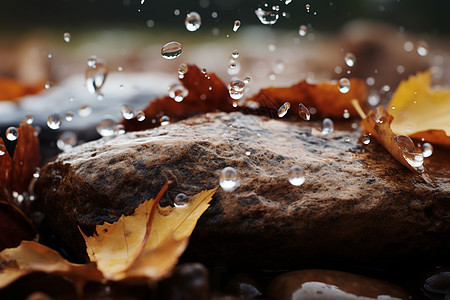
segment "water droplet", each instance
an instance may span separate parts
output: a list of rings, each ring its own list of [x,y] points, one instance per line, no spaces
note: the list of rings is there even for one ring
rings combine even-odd
[[[285,116],[287,113],[290,107],[291,106],[289,102],[285,102],[278,110],[278,115],[280,118]]]
[[[141,122],[145,120],[146,118],[146,116],[144,112],[143,111],[139,111],[136,113],[136,117],[137,121]]]
[[[275,6],[272,6],[272,10],[277,11],[277,13],[280,9],[281,8],[277,5],[273,5]]]
[[[235,100],[238,100],[242,98],[244,94],[245,83],[243,81],[239,80],[234,80],[230,82],[228,87],[229,89],[229,93],[231,98]]]
[[[87,61],[88,67],[94,68],[97,62],[97,56],[93,55],[89,57]]]
[[[116,69],[120,72],[124,71],[123,70],[123,67],[121,66],[120,66]]]
[[[79,107],[78,111],[78,115],[82,117],[86,117],[90,115],[92,112],[92,108],[88,105],[83,105]]]
[[[188,66],[185,64],[183,63],[178,66],[178,70],[177,70],[179,75],[183,75],[183,76],[187,73],[188,69]]]
[[[406,52],[410,52],[413,51],[414,47],[413,43],[409,41],[408,41],[404,43],[403,47]]]
[[[57,147],[61,150],[66,151],[70,150],[76,145],[78,140],[77,137],[76,133],[71,131],[64,131],[59,137],[56,143]]]
[[[121,108],[121,112],[124,119],[128,120],[132,119],[135,115],[134,113],[134,109],[130,106],[126,105],[123,105]]]
[[[350,83],[349,79],[345,78],[341,78],[339,81],[339,91],[342,93],[348,93],[350,89]]]
[[[430,157],[433,153],[433,146],[429,143],[424,143],[422,146],[422,153],[423,157]]]
[[[200,28],[201,24],[201,19],[200,15],[196,12],[192,12],[188,13],[185,19],[185,25],[187,30],[192,32],[197,30]]]
[[[117,124],[114,128],[114,134],[116,135],[120,135],[125,134],[126,130],[125,132],[125,128],[124,125],[120,124]]]
[[[394,139],[397,145],[400,150],[403,157],[407,162],[411,166],[419,171],[423,171],[423,157],[422,153],[417,151],[413,141],[407,136],[403,135],[397,135]]]
[[[52,113],[54,114],[49,115],[47,119],[47,124],[50,129],[56,130],[60,128],[62,121],[62,120],[61,116],[57,113]]]
[[[368,101],[369,105],[373,106],[377,106],[379,104],[380,100],[380,99],[379,95],[375,92],[371,92],[368,97]]]
[[[178,193],[180,194],[177,194],[173,201],[175,207],[183,207],[187,206],[189,198],[183,193]]]
[[[211,17],[215,19],[216,18],[218,17],[218,13],[216,12],[212,12],[211,15]]]
[[[267,25],[272,25],[276,23],[279,17],[278,13],[275,11],[266,11],[261,8],[258,8],[255,12],[256,15],[262,24]]]
[[[6,146],[2,144],[0,144],[0,156],[2,156],[6,154],[7,150],[6,151]]]
[[[50,53],[47,55],[48,59],[51,59],[52,58],[52,54]]]
[[[45,84],[44,88],[45,86],[45,89],[49,90],[47,89],[50,89],[52,86],[52,82],[51,81],[47,81]]]
[[[372,77],[368,77],[366,80],[366,84],[369,86],[373,86],[375,83],[375,79]]]
[[[239,183],[237,171],[233,168],[231,167],[227,167],[222,170],[221,170],[219,179],[220,179],[219,183],[223,190],[227,192],[233,191],[235,189],[239,186]]]
[[[162,47],[161,52],[162,57],[166,59],[174,59],[180,56],[182,52],[182,48],[183,49],[181,44],[177,42],[169,42]]]
[[[240,71],[241,67],[239,62],[235,61],[231,62],[229,67],[227,71],[229,75],[237,75]]]
[[[293,167],[289,169],[288,175],[288,179],[291,184],[295,186],[299,186],[303,184],[305,181],[305,170],[302,168],[298,166],[293,166]]]
[[[350,136],[347,136],[344,138],[345,142],[350,143],[351,141],[351,140]]]
[[[419,41],[417,44],[417,53],[421,56],[427,56],[429,51],[429,47],[427,43],[424,41]]]
[[[250,149],[246,149],[244,153],[246,153],[244,154],[248,156],[251,155],[251,150]]]
[[[287,5],[291,3],[293,1],[291,0],[285,0],[285,5]]]
[[[328,118],[325,118],[322,123],[322,128],[321,133],[322,135],[326,135],[332,133],[334,130],[334,124],[332,120]]]
[[[346,119],[350,118],[350,114],[348,110],[346,109],[344,109],[343,118]]]
[[[71,40],[71,34],[69,32],[65,32],[63,35],[63,38],[66,43],[69,43]]]
[[[250,83],[251,79],[252,78],[247,76],[243,81],[246,85]]]
[[[276,75],[273,73],[269,73],[269,80],[273,81],[276,80]]]
[[[116,123],[113,119],[107,118],[105,119],[104,119],[100,122],[97,125],[96,129],[99,134],[103,137],[107,137],[112,136],[115,134],[115,129]]]
[[[8,127],[5,132],[6,138],[10,141],[15,141],[18,137],[18,131],[16,127]]]
[[[65,120],[70,122],[71,120],[72,122],[73,118],[74,115],[72,111],[69,111],[65,113]]]
[[[363,135],[361,139],[363,144],[366,145],[368,145],[370,143],[371,139],[369,135]]]
[[[240,53],[239,52],[238,50],[233,50],[232,55],[231,53],[232,58],[237,59],[238,58]]]
[[[268,49],[270,52],[274,52],[276,49],[276,45],[273,43],[269,43],[268,48]]]
[[[170,118],[167,116],[165,115],[160,118],[160,122],[162,126],[168,125],[170,122]]]
[[[108,71],[106,65],[103,61],[99,59],[95,59],[95,61],[93,64],[91,58],[89,58],[88,61],[88,66],[86,72],[86,86],[89,92],[90,93],[94,95],[101,89],[105,81],[107,74]]]
[[[398,65],[396,69],[399,74],[403,74],[405,71],[405,67],[402,65]]]
[[[282,60],[277,60],[275,63],[273,70],[276,74],[280,74],[283,73],[284,69],[284,64]]]
[[[301,25],[299,28],[299,35],[303,37],[304,35],[305,37],[308,31],[308,29],[306,25]]]
[[[299,115],[303,120],[308,121],[310,120],[311,116],[310,112],[306,106],[300,102],[298,110]]]
[[[25,119],[27,124],[32,124],[34,120],[34,119],[33,115],[29,114],[27,114]]]
[[[180,14],[180,10],[179,9],[175,9],[174,11],[174,15],[177,16]]]
[[[310,11],[310,4],[306,4],[305,7],[308,14]]]
[[[188,91],[183,85],[179,84],[174,84],[169,87],[169,96],[177,102],[181,102],[187,96],[189,92]]]
[[[241,24],[240,20],[235,20],[233,27],[233,31],[236,32],[238,32],[236,31],[240,28]]]
[[[353,67],[355,65],[356,59],[355,55],[352,53],[347,53],[344,58],[345,62],[348,65],[346,66]]]

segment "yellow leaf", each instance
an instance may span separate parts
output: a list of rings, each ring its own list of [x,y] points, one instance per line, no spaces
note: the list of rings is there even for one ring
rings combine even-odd
[[[216,189],[200,192],[186,206],[173,208],[169,207],[163,208],[158,205],[158,201],[165,189],[164,187],[155,200],[146,201],[139,205],[131,216],[123,216],[116,222],[112,224],[107,223],[96,226],[96,233],[91,237],[83,236],[86,242],[87,250],[91,261],[96,263],[98,268],[107,280],[121,280],[126,279],[128,275],[135,277],[146,277],[156,280],[168,275],[187,245],[187,239],[191,234],[198,219],[207,208]],[[162,259],[155,259],[159,255]],[[173,245],[172,249],[167,245]]]
[[[103,275],[91,264],[84,265],[71,263],[66,260],[57,252],[39,243],[31,241],[22,241],[20,245],[16,248],[5,249],[0,254],[0,290],[22,276],[26,275],[33,272],[41,272],[57,274],[63,276],[69,277],[75,281],[101,281]]]
[[[431,72],[427,71],[409,77],[407,81],[402,81],[396,90],[391,100],[389,107],[388,112],[394,119],[391,125],[392,131],[398,134],[406,135],[418,139],[424,138],[428,142],[450,146],[450,89],[435,89],[431,87]]]

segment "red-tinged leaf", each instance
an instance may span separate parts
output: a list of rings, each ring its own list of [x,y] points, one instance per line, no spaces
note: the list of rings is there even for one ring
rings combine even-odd
[[[232,99],[230,98],[227,86],[213,73],[207,74],[203,73],[196,65],[189,65],[188,70],[181,81],[183,85],[190,93],[181,102],[177,102],[168,96],[156,99],[150,102],[148,106],[143,110],[146,116],[145,121],[139,121],[135,118],[130,120],[123,120],[122,123],[127,131],[136,131],[156,127],[160,125],[160,118],[164,115],[168,116],[171,121],[178,121],[198,114],[216,111],[221,111],[230,112],[235,110],[232,105]]]
[[[4,249],[18,246],[22,240],[30,240],[34,238],[35,234],[34,230],[27,219],[22,212],[9,203],[4,202],[0,202],[0,251]]]
[[[9,154],[6,149],[6,147],[2,138],[0,138],[0,152],[3,153],[0,157],[0,201],[9,201],[10,197],[11,185],[11,178],[12,160]]]
[[[14,153],[12,163],[11,185],[12,191],[16,191],[20,194],[28,190],[29,185],[37,168],[40,164],[39,143],[37,136],[35,136],[35,129],[24,121],[23,120],[18,129],[18,138],[16,147]]]

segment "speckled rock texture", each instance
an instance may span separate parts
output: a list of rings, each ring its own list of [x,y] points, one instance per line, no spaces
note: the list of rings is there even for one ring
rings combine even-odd
[[[154,197],[168,179],[174,181],[161,201],[167,206],[180,191],[191,197],[202,190],[219,186],[219,172],[226,166],[234,167],[239,172],[240,186],[234,192],[224,192],[220,187],[213,199],[211,206],[200,219],[191,239],[187,255],[203,261],[241,262],[247,264],[282,266],[309,263],[358,263],[394,260],[407,257],[433,253],[444,253],[450,249],[450,180],[444,176],[438,177],[434,186],[428,184],[397,162],[375,142],[363,147],[359,140],[360,132],[338,130],[327,136],[312,135],[311,130],[316,124],[273,120],[269,118],[238,113],[211,113],[147,131],[129,133],[113,138],[105,138],[84,144],[64,153],[43,168],[35,187],[38,208],[46,215],[48,224],[74,253],[85,253],[84,243],[77,226],[89,235],[93,233],[95,225],[116,220],[124,213],[129,214],[145,199]],[[303,167],[307,171],[305,183],[298,187],[290,184],[287,176],[289,168],[295,165]]]

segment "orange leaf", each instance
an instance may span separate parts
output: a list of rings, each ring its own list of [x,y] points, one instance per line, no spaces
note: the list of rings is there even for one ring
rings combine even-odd
[[[319,115],[324,116],[341,117],[346,108],[352,116],[356,116],[356,110],[352,107],[351,100],[357,98],[361,106],[366,106],[367,88],[363,80],[356,79],[350,79],[350,90],[346,93],[339,92],[339,83],[325,82],[317,84],[310,84],[305,81],[302,81],[289,87],[271,87],[261,90],[255,95],[245,100],[244,105],[254,102],[258,103],[261,107],[276,110],[286,102],[290,102],[291,108],[286,115],[298,116],[298,105],[301,103],[308,107],[315,107]]]
[[[10,78],[0,78],[0,100],[13,100],[27,95],[36,94],[44,89],[44,84],[35,85],[31,86],[27,86],[23,84],[17,80]]]
[[[0,138],[0,150],[3,155],[0,155],[0,200],[9,201],[11,193],[11,176],[12,164],[12,160],[9,154],[6,149],[6,147],[2,138]]]

